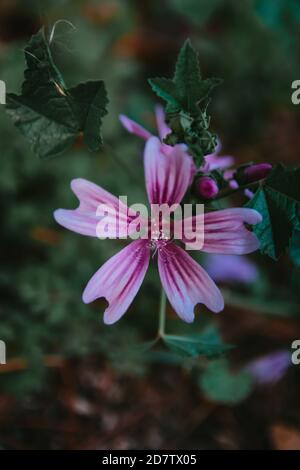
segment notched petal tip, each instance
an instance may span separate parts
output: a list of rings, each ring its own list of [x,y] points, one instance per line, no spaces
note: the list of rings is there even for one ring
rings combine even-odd
[[[108,305],[103,315],[103,323],[106,325],[111,325],[117,322],[119,318],[112,317],[109,311],[110,304],[106,298],[105,296],[100,297],[96,296],[91,296],[89,292],[88,293],[87,288],[86,287],[82,295],[82,300],[86,305],[91,303],[100,298],[105,299],[105,300],[108,304]]]
[[[88,304],[92,302],[93,302],[94,299],[91,297],[87,291],[87,287],[86,287],[83,292],[82,295],[82,299],[83,303]]]
[[[223,311],[225,306],[225,304],[224,299],[222,293],[220,296],[219,303],[217,303],[215,307],[210,309],[212,312],[217,314]]]
[[[68,210],[64,209],[60,209],[62,208],[58,209],[53,212],[53,216],[55,220],[58,224],[63,226],[64,220],[65,222],[66,211]]]
[[[119,319],[117,318],[112,317],[109,313],[104,312],[103,318],[103,322],[104,324],[110,326],[108,325],[112,325],[116,323]]]
[[[225,306],[224,299],[221,293],[220,292],[218,300],[215,297],[215,305],[212,304],[208,307],[205,303],[201,302],[196,302],[193,307],[192,311],[191,311],[180,316],[182,320],[183,320],[187,323],[193,323],[195,319],[195,310],[198,305],[204,306],[213,313],[218,314],[223,311]]]
[[[128,309],[136,295],[140,287],[146,273],[148,267],[150,254],[148,243],[143,240],[137,240],[132,242],[111,258],[94,274],[88,283],[82,295],[82,299],[84,303],[90,303],[99,298],[103,298],[107,301],[108,305],[104,312],[104,323],[109,324],[114,323],[120,319]]]
[[[70,185],[71,188],[73,192],[74,192],[84,184],[87,183],[91,183],[83,178],[75,178],[71,180]]]
[[[261,222],[263,219],[262,215],[257,211],[255,209],[251,209],[245,209],[247,212],[245,216],[245,222],[251,224],[251,225],[255,225]]]
[[[195,319],[195,316],[194,311],[192,315],[190,315],[190,314],[186,316],[186,315],[183,316],[182,314],[181,318],[182,320],[189,324],[192,324],[193,323]]]

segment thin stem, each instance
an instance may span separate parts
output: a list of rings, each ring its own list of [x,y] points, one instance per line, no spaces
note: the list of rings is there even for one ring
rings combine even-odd
[[[163,337],[165,333],[166,315],[166,295],[163,288],[161,290],[160,306],[159,315],[159,324],[158,335],[159,337]]]
[[[241,186],[238,187],[238,188],[230,190],[222,194],[222,193],[213,199],[213,201],[219,200],[232,195],[241,191],[252,187],[258,184],[260,182],[258,181],[255,182]]]

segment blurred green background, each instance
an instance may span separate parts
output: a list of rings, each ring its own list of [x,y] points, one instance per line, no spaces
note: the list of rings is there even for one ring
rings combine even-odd
[[[123,319],[111,328],[102,324],[105,300],[87,306],[82,303],[81,294],[88,280],[101,264],[125,244],[120,241],[101,241],[80,236],[62,229],[53,220],[55,208],[75,208],[77,203],[68,185],[73,178],[85,177],[117,195],[128,194],[129,203],[146,201],[143,181],[142,154],[143,142],[125,132],[117,118],[120,113],[126,114],[155,132],[153,108],[157,102],[146,80],[151,76],[171,76],[178,51],[186,38],[190,37],[199,54],[202,75],[222,77],[225,83],[215,92],[211,106],[212,126],[221,138],[224,154],[235,155],[237,165],[250,161],[293,164],[299,163],[300,144],[298,136],[300,125],[299,108],[291,103],[291,83],[300,77],[300,3],[296,0],[143,0],[45,0],[2,0],[0,6],[0,79],[6,82],[8,91],[19,92],[24,70],[24,48],[30,37],[43,25],[65,19],[73,25],[58,23],[55,34],[56,60],[69,86],[91,79],[105,79],[110,102],[103,128],[104,148],[96,154],[90,154],[79,141],[67,154],[45,161],[38,160],[5,113],[4,106],[0,108],[1,163],[0,180],[1,206],[0,337],[7,344],[7,365],[0,367],[0,448],[86,448],[128,449],[133,448],[300,448],[299,370],[293,365],[279,383],[260,388],[253,387],[235,401],[211,396],[199,386],[202,360],[182,360],[171,354],[142,355],[135,346],[156,336],[160,287],[156,263],[152,263],[139,294]],[[227,356],[233,370],[241,370],[249,361],[278,349],[290,350],[292,340],[300,338],[299,305],[299,265],[286,254],[277,263],[256,253],[252,258],[259,268],[258,280],[250,285],[223,285],[227,307],[217,319],[202,307],[194,325],[184,326],[168,309],[168,330],[191,334],[216,321],[224,341],[238,346]],[[233,204],[246,203],[245,197],[238,197]]]

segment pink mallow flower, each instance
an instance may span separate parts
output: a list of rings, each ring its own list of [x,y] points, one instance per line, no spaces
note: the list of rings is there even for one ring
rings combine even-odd
[[[160,279],[170,303],[180,318],[189,323],[194,320],[194,306],[200,302],[214,312],[220,312],[224,306],[223,296],[218,288],[206,272],[184,249],[177,245],[172,237],[159,230],[154,234],[149,234],[148,239],[139,239],[134,241],[111,258],[96,272],[87,285],[83,293],[83,301],[88,304],[98,298],[104,297],[110,303],[104,313],[104,323],[113,324],[122,317],[129,307],[141,286],[149,264],[151,253],[157,254]],[[144,163],[146,187],[150,204],[180,204],[188,188],[190,180],[191,159],[183,145],[176,145],[168,155],[161,150],[161,143],[158,138],[152,137],[147,140],[145,148]],[[261,221],[261,215],[253,209],[243,208],[233,208],[208,213],[204,215],[204,243],[201,249],[206,253],[246,254],[258,249],[259,243],[254,233],[247,229],[246,224],[254,225]],[[108,204],[118,210],[120,200],[95,184],[83,179],[74,179],[70,185],[80,202],[79,207],[74,210],[58,209],[54,214],[56,221],[63,226],[75,232],[85,235],[99,237],[97,207],[101,204]],[[132,211],[128,214],[124,204],[118,215],[121,221],[121,230],[129,225],[135,216]],[[196,221],[193,216],[188,225],[191,231]],[[119,233],[110,233],[110,238],[118,238]],[[185,236],[191,241],[191,235],[185,231]],[[182,243],[187,243],[183,236]]]
[[[234,163],[234,158],[231,156],[219,156],[221,149],[221,144],[218,139],[218,143],[214,152],[214,153],[205,156],[205,162],[199,170],[207,173],[216,169],[225,169],[231,167]],[[164,110],[162,106],[158,105],[155,108],[156,125],[157,125],[158,134],[162,143],[162,150],[164,153],[168,153],[172,152],[173,147],[162,142],[171,131],[166,122],[166,118]],[[120,116],[120,120],[122,124],[127,131],[140,137],[147,141],[153,135],[147,130],[139,124],[122,114]],[[193,163],[193,177],[197,170]]]

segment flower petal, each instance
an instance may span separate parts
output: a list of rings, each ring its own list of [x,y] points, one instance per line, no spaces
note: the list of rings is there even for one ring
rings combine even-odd
[[[164,109],[161,105],[157,105],[155,109],[156,120],[157,124],[158,132],[161,140],[162,142],[165,138],[171,131],[166,122],[166,118],[165,114]]]
[[[185,146],[180,144],[173,147],[173,150],[167,154],[161,151],[161,141],[156,137],[151,137],[147,142],[145,147],[144,160],[146,185],[149,201],[153,204],[173,204],[180,203],[190,184],[192,168],[193,163],[191,157],[187,154]]]
[[[96,272],[87,285],[83,293],[83,302],[89,303],[100,297],[105,297],[109,304],[108,308],[104,311],[104,323],[109,324],[113,324],[122,317],[129,307],[137,293],[141,285],[147,270],[149,262],[150,252],[149,243],[145,240],[136,240],[111,258]]]
[[[208,308],[214,312],[220,312],[224,307],[224,301],[220,291],[212,280],[202,267],[187,254],[183,249],[171,242],[171,243],[159,248],[158,255],[158,264],[159,272],[162,284],[168,298],[175,311],[176,311],[180,318],[189,323],[194,320],[194,308],[196,304],[201,303],[205,304]]]
[[[211,171],[217,169],[225,169],[231,167],[234,163],[234,158],[231,156],[219,156],[215,154],[210,154],[205,156],[205,161],[209,166],[209,170]]]
[[[71,183],[71,188],[80,201],[79,207],[74,210],[69,210],[59,209],[54,212],[54,218],[58,223],[68,229],[83,235],[98,237],[107,237],[114,238],[126,236],[128,225],[135,218],[137,214],[129,210],[125,204],[113,195],[95,184],[84,179],[74,179]],[[105,214],[106,232],[99,224],[103,218],[102,211],[98,212],[101,207],[105,208],[106,216]]]
[[[205,269],[215,282],[219,282],[243,284],[247,284],[254,283],[259,278],[259,272],[257,267],[251,260],[244,256],[233,255],[209,254],[204,264]]]
[[[259,241],[255,234],[247,228],[245,224],[254,225],[262,221],[262,217],[256,210],[245,208],[232,208],[219,211],[211,212],[204,215],[204,243],[202,250],[209,253],[238,254],[247,254],[257,250],[259,247]]]
[[[256,210],[245,208],[233,208],[206,213],[204,216],[204,243],[198,248],[207,253],[232,254],[247,254],[259,249],[259,241],[255,234],[247,228],[245,224],[254,225],[262,221],[262,217]],[[183,238],[184,243],[191,242],[192,234],[187,234],[185,228],[190,226],[195,228],[196,224],[196,217],[194,217],[191,225],[187,222],[191,219],[184,219],[184,228],[183,233],[187,236]],[[197,249],[196,245],[193,249]]]
[[[270,354],[257,359],[250,362],[244,369],[247,372],[251,374],[254,378],[257,384],[262,385],[273,384],[279,381],[284,375],[291,364],[290,352],[285,350],[280,350]]]
[[[54,217],[57,223],[66,228],[79,234],[88,236],[97,237],[96,227],[99,220],[94,213],[84,213],[79,211],[79,209],[73,210],[58,209],[54,213]]]
[[[143,127],[137,123],[126,116],[121,114],[119,118],[122,124],[127,131],[140,137],[144,139],[144,140],[148,140],[151,136],[152,134]]]

